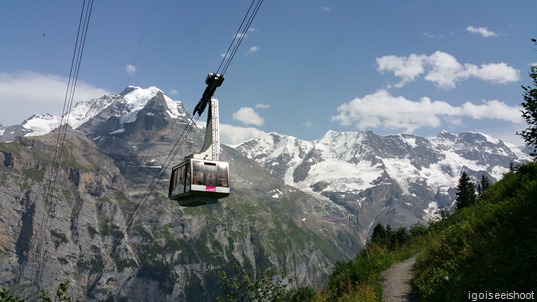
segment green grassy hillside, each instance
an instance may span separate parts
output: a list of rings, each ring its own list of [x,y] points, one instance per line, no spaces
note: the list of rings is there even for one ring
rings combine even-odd
[[[415,254],[419,254],[415,270],[414,287],[420,301],[462,301],[475,300],[481,292],[482,298],[504,293],[505,297],[517,297],[521,298],[520,294],[537,292],[537,163],[529,163],[505,175],[503,179],[489,187],[479,199],[477,203],[454,213],[442,221],[432,224],[426,232],[409,232],[413,235],[398,244],[382,239],[372,239],[363,251],[348,263],[337,265],[326,287],[317,291],[313,301],[381,301],[382,290],[380,273],[391,265]]]
[[[537,292],[537,163],[531,163],[520,167],[516,172],[506,174],[503,179],[490,187],[481,197],[476,205],[458,211],[445,220],[431,226],[427,247],[417,261],[414,283],[421,301],[466,301],[472,293],[517,293]]]

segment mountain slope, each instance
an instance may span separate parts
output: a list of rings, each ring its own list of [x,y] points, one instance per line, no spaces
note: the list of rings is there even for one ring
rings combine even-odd
[[[217,272],[223,270],[232,274],[237,265],[253,275],[265,267],[275,265],[285,268],[295,281],[294,285],[319,285],[326,279],[336,261],[350,258],[364,245],[376,223],[390,224],[395,227],[428,222],[438,207],[451,206],[459,173],[463,170],[476,179],[485,174],[492,180],[498,179],[513,162],[527,160],[524,151],[481,133],[464,133],[457,135],[443,132],[433,139],[409,135],[380,136],[370,132],[328,132],[318,140],[310,142],[274,133],[262,139],[251,140],[234,148],[223,146],[221,159],[230,163],[231,195],[216,204],[195,208],[182,208],[167,199],[169,168],[158,175],[172,148],[191,120],[181,103],[172,101],[156,88],[129,87],[120,93],[77,104],[70,113],[71,128],[67,130],[67,146],[63,151],[58,181],[49,200],[45,203],[44,193],[50,174],[57,132],[36,136],[53,128],[58,119],[47,115],[33,117],[18,128],[25,137],[15,138],[12,132],[0,134],[8,143],[0,143],[0,208],[0,228],[7,230],[0,239],[0,286],[12,286],[29,295],[38,287],[50,288],[67,278],[71,280],[74,291],[89,300],[123,299],[134,300],[212,300],[219,290]],[[201,148],[203,129],[195,126],[182,144],[175,162]],[[137,216],[127,230],[127,223],[135,212]],[[153,190],[147,190],[155,179]]]
[[[529,160],[527,153],[515,146],[481,133],[462,133],[458,135],[442,132],[432,138],[425,138],[406,134],[386,136],[379,136],[369,131],[363,132],[347,132],[341,133],[329,131],[320,139],[312,142],[302,141],[296,138],[273,133],[264,138],[247,141],[237,147],[244,155],[260,163],[272,174],[283,179],[286,184],[315,195],[325,197],[335,204],[343,207],[356,218],[353,222],[356,228],[362,231],[361,239],[365,242],[373,225],[380,223],[396,226],[408,226],[418,222],[424,223],[434,217],[436,209],[453,205],[455,189],[461,172],[465,171],[477,180],[483,175],[494,181],[508,171],[511,164]]]
[[[478,293],[486,293],[487,299],[504,300],[522,300],[530,298],[526,294],[536,291],[537,267],[535,259],[537,255],[537,216],[535,211],[537,188],[537,164],[533,162],[520,167],[514,172],[507,173],[502,180],[487,189],[476,204],[458,211],[446,219],[433,226],[428,237],[428,244],[417,262],[415,284],[421,301],[448,301],[472,299],[476,301]]]
[[[50,288],[67,278],[75,292],[90,300],[122,299],[135,300],[212,300],[218,292],[217,271],[224,270],[233,273],[236,264],[254,274],[262,268],[273,265],[285,268],[298,284],[320,284],[329,273],[334,262],[351,256],[361,245],[341,208],[317,197],[306,194],[271,176],[264,168],[230,148],[223,147],[222,159],[231,162],[232,195],[216,204],[195,208],[181,208],[166,198],[169,170],[156,178],[157,184],[123,239],[119,241],[131,216],[142,202],[150,182],[156,177],[176,138],[188,122],[188,117],[177,103],[170,104],[162,93],[157,92],[137,105],[121,95],[100,98],[105,104],[75,130],[69,129],[57,183],[48,202],[44,202],[44,191],[50,174],[57,131],[44,136],[23,137],[0,145],[0,177],[2,181],[0,204],[0,219],[6,232],[0,248],[1,286],[14,287],[26,298],[36,294],[36,286]],[[200,147],[201,129],[195,128],[179,153],[185,155]],[[147,95],[145,91],[138,91],[139,95]]]

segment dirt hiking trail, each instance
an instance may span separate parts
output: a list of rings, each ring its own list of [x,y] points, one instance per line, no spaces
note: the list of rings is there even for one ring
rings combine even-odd
[[[417,255],[414,256],[402,262],[395,264],[381,274],[384,279],[383,284],[383,293],[382,298],[384,302],[415,302],[416,298],[412,291],[413,266],[414,267]]]

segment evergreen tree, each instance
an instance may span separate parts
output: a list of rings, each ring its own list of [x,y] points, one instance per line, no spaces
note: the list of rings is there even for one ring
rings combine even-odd
[[[385,228],[382,224],[378,223],[373,230],[372,236],[371,237],[371,241],[381,244],[385,244],[387,241],[387,233]]]
[[[518,135],[522,136],[528,146],[533,148],[533,151],[529,154],[537,160],[537,65],[530,66],[530,71],[529,75],[533,82],[533,88],[530,86],[522,86],[524,93],[522,105],[523,109],[522,112],[522,116],[526,121],[529,127],[521,132],[517,132]],[[532,42],[537,45],[537,40],[532,38]]]
[[[458,185],[457,189],[456,198],[456,202],[457,210],[471,205],[476,202],[476,198],[475,185],[470,179],[470,178],[466,172],[462,172]]]
[[[402,227],[400,227],[393,233],[390,239],[390,250],[394,250],[406,242],[411,238],[410,234],[406,228]]]
[[[511,162],[509,167],[509,171],[511,172],[515,172],[516,168],[516,167],[513,162]]]
[[[490,186],[490,182],[487,176],[483,175],[482,175],[480,184],[477,186],[478,196],[481,196],[487,189]]]

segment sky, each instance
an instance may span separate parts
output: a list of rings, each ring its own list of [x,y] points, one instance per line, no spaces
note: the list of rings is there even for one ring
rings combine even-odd
[[[520,112],[523,92],[521,85],[531,85],[528,74],[531,64],[537,64],[537,47],[529,39],[537,37],[537,0],[456,0],[452,1],[408,0],[357,1],[353,0],[265,0],[215,95],[219,99],[222,137],[231,144],[269,132],[276,132],[307,140],[318,140],[328,131],[354,131],[369,130],[382,135],[407,133],[428,137],[435,136],[442,130],[457,133],[468,131],[482,132],[516,143],[523,143],[515,133],[526,128]],[[156,86],[172,99],[183,102],[190,113],[203,93],[207,73],[216,71],[250,4],[250,0],[217,1],[137,0],[94,1],[74,102],[100,97],[109,93],[120,93],[128,84],[144,88]],[[25,0],[17,1],[0,0],[0,124],[7,126],[20,123],[34,113],[61,114],[83,1],[62,0],[50,1]]]

